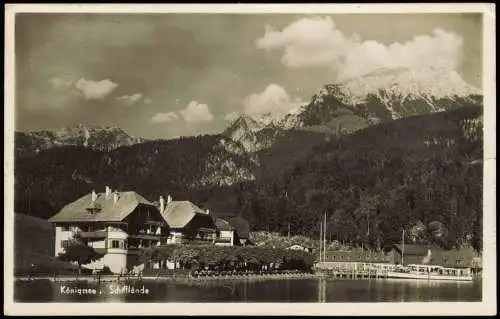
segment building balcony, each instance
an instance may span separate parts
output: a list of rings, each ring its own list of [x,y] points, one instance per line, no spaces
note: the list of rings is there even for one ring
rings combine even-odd
[[[198,233],[215,233],[216,231],[216,229],[212,228],[201,227],[197,229]]]
[[[140,230],[136,233],[131,234],[130,233],[129,238],[143,239],[150,240],[159,240],[163,237],[161,233],[159,232],[152,231],[148,230]]]
[[[75,232],[75,235],[81,238],[90,239],[103,239],[107,237],[108,236],[108,232],[105,230],[98,230],[96,231],[81,231]]]
[[[134,235],[129,235],[129,238],[143,239],[146,240],[159,240],[163,237],[159,234],[132,234]]]
[[[144,224],[148,225],[163,226],[166,224],[163,222],[150,219],[146,219],[144,222]]]

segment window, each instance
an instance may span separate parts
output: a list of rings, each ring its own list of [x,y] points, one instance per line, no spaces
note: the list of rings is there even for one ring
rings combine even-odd
[[[111,248],[120,248],[120,241],[118,240],[111,240]]]
[[[61,243],[61,248],[67,248],[69,245],[69,240],[62,240]]]

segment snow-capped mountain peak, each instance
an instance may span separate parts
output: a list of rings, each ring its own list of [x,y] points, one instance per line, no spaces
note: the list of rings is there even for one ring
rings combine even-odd
[[[232,134],[234,133],[232,132],[243,131],[255,132],[261,130],[264,126],[264,125],[252,117],[244,113],[238,116],[226,130],[226,132],[230,132]]]
[[[247,151],[254,151],[270,145],[278,131],[311,127],[314,130],[319,130],[336,134],[348,134],[371,125],[387,121],[420,114],[438,112],[454,108],[480,104],[482,99],[480,90],[465,82],[455,70],[441,67],[421,67],[419,68],[386,68],[377,70],[361,77],[334,84],[326,85],[317,92],[310,103],[306,105],[294,104],[287,113],[280,116],[266,114],[258,116],[241,115],[226,131],[226,136],[242,143]]]
[[[459,74],[454,70],[448,68],[428,67],[422,67],[420,68],[386,68],[377,70],[358,78],[329,86],[320,90],[317,95],[318,104],[326,94],[333,94],[340,100],[347,105],[355,105],[364,103],[369,95],[377,96],[384,102],[389,103],[392,101],[402,101],[420,98],[433,100],[446,98],[453,99],[457,97],[464,97],[481,94],[480,90],[465,82]]]

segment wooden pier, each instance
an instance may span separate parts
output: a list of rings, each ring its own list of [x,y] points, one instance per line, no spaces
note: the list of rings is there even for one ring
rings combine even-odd
[[[322,262],[316,264],[315,267],[318,272],[326,274],[329,277],[337,278],[356,279],[383,279],[388,278],[388,273],[395,265],[387,264],[361,263],[355,262]]]

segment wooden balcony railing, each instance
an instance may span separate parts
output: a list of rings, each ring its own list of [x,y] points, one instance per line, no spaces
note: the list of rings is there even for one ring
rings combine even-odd
[[[157,234],[149,233],[151,234],[143,233],[136,233],[138,234],[133,234],[129,235],[129,238],[133,238],[151,240],[159,240],[163,237],[161,234]]]
[[[106,238],[108,234],[109,233],[105,230],[99,230],[95,231],[81,231],[75,232],[75,236],[77,236],[81,238],[92,239],[97,239]]]

